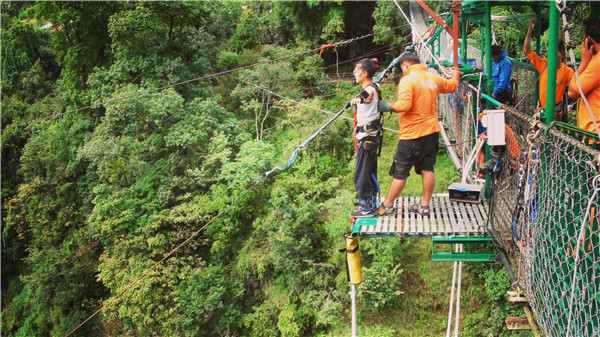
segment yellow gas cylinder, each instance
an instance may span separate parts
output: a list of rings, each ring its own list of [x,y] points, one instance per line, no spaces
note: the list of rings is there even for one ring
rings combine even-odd
[[[356,285],[361,283],[362,281],[361,265],[359,249],[358,240],[357,236],[353,233],[345,233],[344,237],[346,241],[346,262],[348,278],[350,283]]]

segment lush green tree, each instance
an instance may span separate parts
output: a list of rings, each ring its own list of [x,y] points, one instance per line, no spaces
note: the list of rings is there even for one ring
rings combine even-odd
[[[305,2],[294,2],[290,3],[276,2],[273,10],[278,20],[276,27],[278,33],[281,37],[282,42],[294,41],[294,37],[296,42],[323,43],[330,42],[340,36],[345,27],[343,6],[341,1],[330,2],[314,1],[307,1]]]
[[[396,7],[394,2],[385,1],[377,2],[373,15],[376,24],[372,27],[375,34],[374,41],[377,44],[388,44],[394,46],[400,46],[410,42],[406,37],[406,32],[411,30],[407,28],[403,29],[392,29],[394,28],[404,26],[408,24]]]
[[[76,2],[39,2],[30,10],[38,20],[48,22],[52,25],[54,50],[58,64],[62,67],[61,80],[67,90],[65,94],[69,101],[76,103],[87,103],[80,95],[80,90],[85,89],[87,80],[94,67],[103,65],[110,61],[110,39],[107,28],[108,20],[112,14],[124,8],[127,4],[120,2],[96,2],[92,3]]]
[[[251,49],[260,46],[261,42],[259,38],[260,34],[259,17],[257,13],[251,9],[247,9],[242,12],[239,24],[237,25],[236,30],[230,41],[230,44],[234,51],[239,52],[245,49]]]
[[[297,103],[338,111],[358,89],[349,82],[334,84],[323,74],[332,52],[301,54],[316,46],[370,33],[375,22],[376,43],[398,45],[406,30],[389,30],[403,23],[392,3],[336,2],[162,2],[80,2],[2,3],[2,242],[2,334],[9,336],[65,335],[104,304],[104,312],[82,326],[74,335],[177,336],[298,336],[327,334],[344,324],[349,299],[342,254],[336,252],[347,226],[352,199],[353,147],[351,121],[338,119],[299,154],[296,164],[286,172],[264,176],[332,116]],[[401,309],[406,243],[400,240],[373,240],[362,245],[365,282],[360,288],[361,305],[383,317]],[[336,50],[344,60],[369,52],[373,44],[368,38]],[[487,321],[487,316],[500,317],[505,307],[491,307],[472,324],[498,333],[497,320]],[[252,66],[225,76],[212,76],[217,72],[243,66]],[[55,30],[38,28],[49,21]]]

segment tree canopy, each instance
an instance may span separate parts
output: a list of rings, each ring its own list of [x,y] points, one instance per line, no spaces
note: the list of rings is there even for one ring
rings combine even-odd
[[[2,334],[6,336],[65,336],[105,303],[105,309],[73,334],[79,336],[278,336],[335,335],[347,321],[348,295],[343,255],[336,252],[347,226],[352,200],[353,149],[351,121],[337,120],[303,153],[294,167],[246,195],[242,202],[229,206],[331,116],[276,96],[271,92],[324,109],[337,110],[359,89],[348,82],[333,83],[326,74],[328,68],[345,59],[347,68],[376,48],[402,45],[409,30],[403,23],[392,3],[330,1],[266,2],[15,2],[3,1],[2,6]],[[383,240],[364,244],[365,283],[361,285],[360,304],[373,322],[383,315],[390,318],[406,308],[407,300],[399,289],[410,281],[401,263],[414,243],[401,240]],[[129,290],[123,291],[158,261],[223,211],[222,215]],[[376,37],[308,54],[303,51],[374,32]],[[390,100],[396,88],[391,85],[383,87]],[[436,333],[436,327],[422,326],[423,334]],[[396,136],[388,133],[385,143],[393,144]],[[245,69],[217,76],[212,75],[241,67]],[[375,324],[371,331],[388,331]],[[492,324],[483,319],[472,326]]]

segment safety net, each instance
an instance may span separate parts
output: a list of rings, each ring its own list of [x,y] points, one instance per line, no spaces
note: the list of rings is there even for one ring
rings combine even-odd
[[[499,160],[487,184],[491,211],[487,228],[494,242],[505,250],[540,327],[547,336],[598,336],[600,328],[600,185],[598,139],[595,135],[562,122],[544,125],[535,114],[537,101],[535,93],[539,74],[529,65],[518,61],[513,63],[514,100],[509,106],[501,105],[505,112],[505,129],[506,147],[489,149]],[[474,143],[477,127],[477,116],[487,102],[462,82],[456,94],[439,96],[438,115],[463,165]],[[469,80],[472,85],[482,88],[475,73]],[[431,61],[427,54],[418,50],[423,62]]]

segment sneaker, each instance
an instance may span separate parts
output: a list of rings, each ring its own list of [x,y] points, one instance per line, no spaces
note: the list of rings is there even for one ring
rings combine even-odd
[[[352,213],[350,215],[351,217],[356,218],[362,218],[373,217],[378,214],[377,213],[377,209],[375,208],[366,208],[360,207]]]

